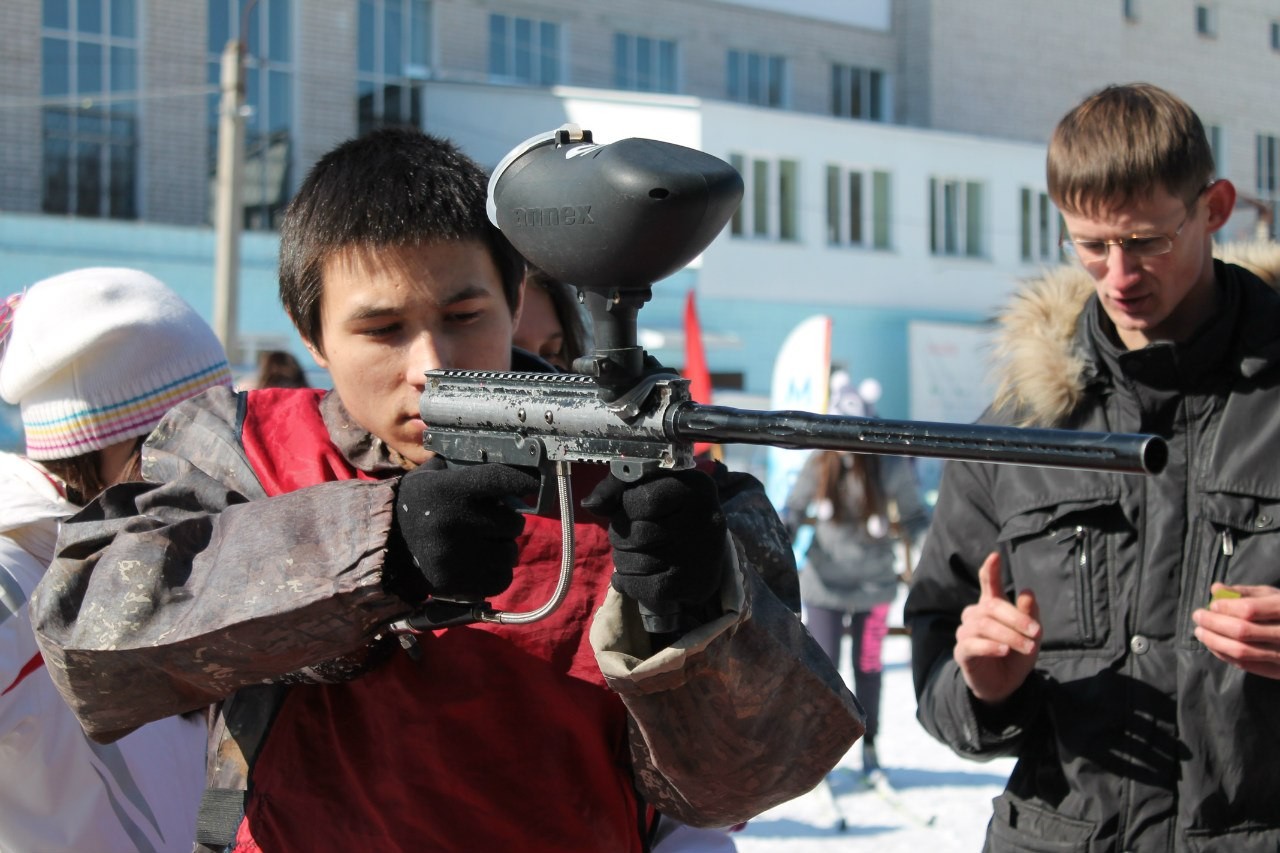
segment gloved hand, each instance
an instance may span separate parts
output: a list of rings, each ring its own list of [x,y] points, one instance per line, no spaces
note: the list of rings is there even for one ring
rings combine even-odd
[[[427,595],[465,600],[485,598],[501,593],[510,585],[518,555],[516,539],[523,531],[525,518],[502,499],[508,496],[530,495],[538,490],[539,478],[522,469],[495,463],[444,468],[424,465],[402,476],[395,497],[395,522],[388,551],[396,552],[401,545],[422,576],[420,580],[392,565],[393,556],[389,556],[388,570],[400,576],[392,581],[398,592],[411,602],[422,601]]]
[[[609,519],[609,537],[614,550],[615,573],[612,579],[613,587],[653,613],[669,613],[678,609],[689,610],[708,603],[719,590],[724,569],[727,524],[713,479],[701,471],[693,469],[662,473],[631,484],[608,475],[582,503],[585,509]]]

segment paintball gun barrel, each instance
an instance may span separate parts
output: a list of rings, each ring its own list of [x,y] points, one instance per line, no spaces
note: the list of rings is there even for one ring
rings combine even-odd
[[[585,375],[431,370],[422,399],[423,418],[430,424],[424,445],[449,460],[464,462],[498,462],[543,468],[556,461],[609,463],[618,477],[633,481],[654,468],[690,468],[694,443],[737,443],[808,449],[822,449],[1138,473],[1157,472],[1164,464],[1165,443],[1156,436],[887,420],[792,411],[758,411],[700,404],[690,399],[687,381],[671,373],[652,374],[644,384],[645,394],[637,400],[603,401],[596,380]],[[551,508],[540,501],[539,513]]]
[[[791,411],[753,411],[700,404],[690,399],[688,381],[660,365],[637,344],[637,311],[651,296],[651,285],[685,266],[717,236],[742,198],[743,180],[729,164],[704,152],[656,140],[631,138],[606,145],[594,144],[590,132],[569,124],[519,145],[496,167],[489,184],[488,215],[523,256],[550,275],[577,287],[595,333],[593,353],[576,360],[571,374],[429,370],[419,409],[427,426],[423,445],[454,463],[498,462],[536,467],[543,472],[543,487],[533,511],[547,514],[558,489],[565,548],[560,587],[552,601],[528,614],[498,614],[482,602],[437,603],[436,613],[410,620],[407,631],[473,621],[528,622],[549,614],[566,591],[572,569],[572,515],[567,472],[572,462],[607,463],[617,477],[631,482],[654,470],[692,467],[694,443],[740,443],[1136,473],[1157,473],[1164,467],[1168,448],[1159,436],[882,420]],[[655,633],[672,630],[672,614],[644,614],[646,628]]]

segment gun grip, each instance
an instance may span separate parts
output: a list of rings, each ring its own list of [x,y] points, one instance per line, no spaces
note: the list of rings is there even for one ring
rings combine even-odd
[[[518,438],[512,442],[483,447],[483,451],[447,459],[446,465],[463,465],[496,462],[522,468],[536,468],[539,476],[539,488],[534,503],[528,505],[518,496],[509,495],[502,498],[503,503],[519,513],[552,516],[558,513],[558,489],[556,479],[556,463],[547,457],[545,446],[536,438]]]

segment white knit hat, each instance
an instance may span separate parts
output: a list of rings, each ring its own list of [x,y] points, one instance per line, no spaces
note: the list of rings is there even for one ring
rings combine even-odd
[[[20,298],[7,300],[13,316],[0,320],[0,397],[20,405],[28,457],[35,459],[66,459],[149,433],[172,406],[209,388],[232,383],[225,352],[211,329],[185,301],[159,280],[143,272],[122,268],[89,268],[69,272],[35,283]],[[4,322],[11,324],[6,337]]]

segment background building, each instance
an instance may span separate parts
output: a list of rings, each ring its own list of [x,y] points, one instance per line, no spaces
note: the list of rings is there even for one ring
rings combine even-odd
[[[686,290],[695,289],[716,389],[758,400],[768,393],[773,358],[786,334],[803,318],[819,312],[834,318],[833,357],[858,378],[876,376],[886,389],[879,409],[888,417],[970,420],[984,401],[981,323],[1021,277],[1057,260],[1058,217],[1044,190],[1043,144],[1056,119],[1086,93],[1110,82],[1149,80],[1182,94],[1207,121],[1221,171],[1245,196],[1228,238],[1272,225],[1280,163],[1280,6],[1263,0],[1085,0],[1065,6],[1012,0],[959,3],[936,0],[555,0],[5,0],[0,27],[0,295],[75,265],[135,264],[167,280],[207,316],[212,316],[213,201],[221,53],[230,38],[247,38],[243,239],[235,351],[245,364],[257,348],[287,346],[306,358],[275,297],[275,224],[310,164],[339,141],[380,124],[411,123],[452,138],[489,167],[518,142],[570,120],[594,131],[599,142],[644,135],[704,149],[733,163],[745,177],[746,197],[734,221],[693,266],[656,287],[654,302],[640,314],[649,348],[668,365],[682,362],[681,310]]]

